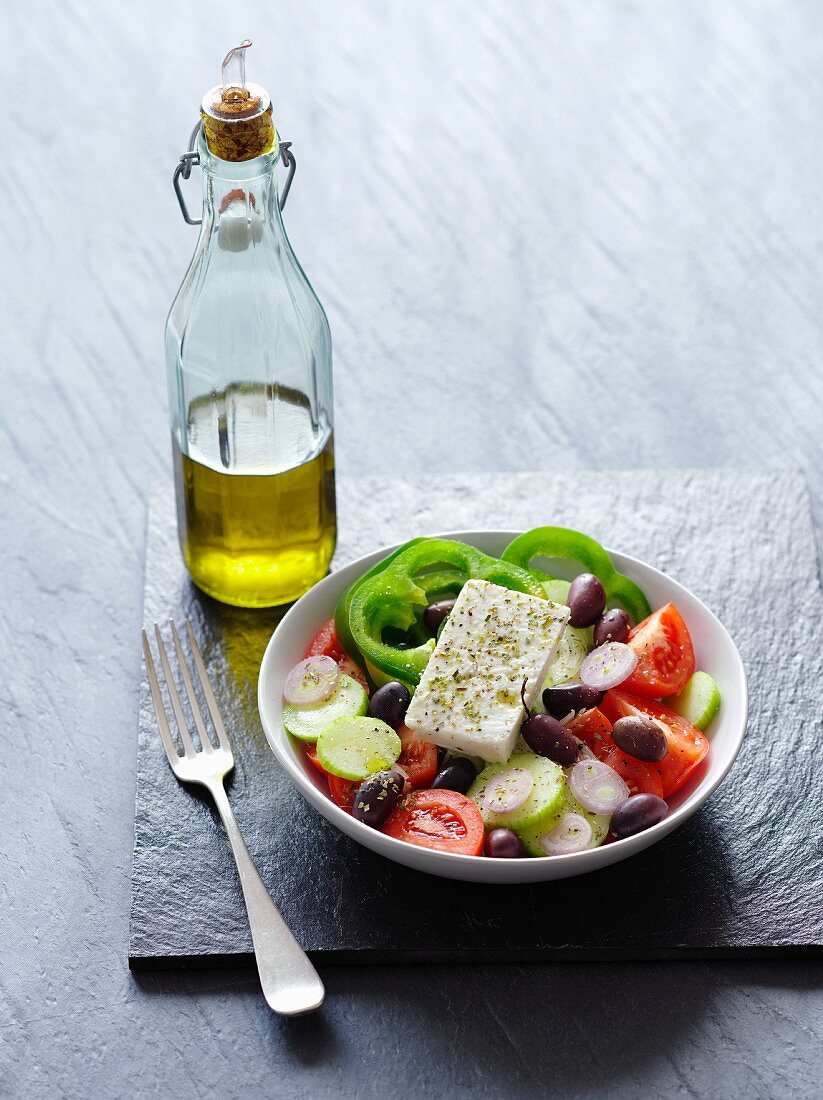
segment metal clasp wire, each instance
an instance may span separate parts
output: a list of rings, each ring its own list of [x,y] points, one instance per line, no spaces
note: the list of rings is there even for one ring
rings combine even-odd
[[[202,122],[198,122],[191,133],[187,151],[181,155],[173,174],[173,185],[184,220],[187,224],[197,226],[202,225],[202,218],[194,219],[190,216],[180,182],[180,177],[188,181],[193,166],[199,166],[200,160],[197,144],[202,127]],[[291,149],[292,142],[287,141],[279,141],[279,150],[283,165],[289,170],[279,201],[279,208],[283,212],[296,170],[296,159]]]

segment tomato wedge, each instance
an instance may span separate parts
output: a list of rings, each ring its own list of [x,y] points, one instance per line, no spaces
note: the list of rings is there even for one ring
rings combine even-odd
[[[350,781],[326,772],[328,782],[330,797],[335,804],[351,814],[355,795],[360,785],[359,783]]]
[[[662,786],[662,797],[667,798],[683,785],[708,752],[710,744],[703,733],[681,716],[660,702],[622,691],[622,687],[608,692],[601,704],[602,710],[612,723],[623,717],[641,714],[647,715],[659,721],[667,739],[669,752],[661,761],[644,766],[655,771],[659,775]]]
[[[687,626],[675,605],[670,603],[655,612],[631,630],[627,642],[638,658],[636,667],[629,678],[621,684],[621,689],[656,698],[679,694],[695,671],[695,658],[691,639]]]
[[[416,791],[403,800],[384,825],[383,830],[387,835],[424,848],[464,855],[478,855],[482,853],[484,838],[484,824],[479,810],[473,801],[459,792],[444,789]]]
[[[338,665],[343,673],[353,678],[363,687],[367,694],[370,694],[370,688],[368,680],[365,673],[360,666],[345,654],[337,660]]]
[[[338,663],[345,654],[336,632],[334,619],[330,619],[321,626],[312,639],[304,655],[306,657],[319,655],[328,656]]]
[[[612,767],[626,782],[632,794],[639,793],[650,793],[662,798],[662,781],[654,765],[640,761],[622,752],[614,742],[611,735],[611,722],[598,707],[582,713],[569,724],[569,730],[576,736],[582,739],[600,760]]]
[[[338,665],[343,673],[355,679],[369,694],[370,688],[364,670],[350,658],[344,650],[336,632],[334,619],[330,619],[321,626],[312,639],[304,655],[306,657],[322,655],[331,657]]]
[[[401,754],[397,762],[407,772],[411,785],[416,789],[429,788],[435,777],[438,769],[437,747],[432,744],[419,740],[411,729],[402,724],[397,731],[402,745]]]
[[[584,741],[595,754],[599,755],[598,751],[603,743],[609,748],[613,743],[610,733],[612,724],[600,709],[595,707],[582,712],[568,724],[568,728],[576,737]]]
[[[623,778],[632,794],[646,793],[663,798],[663,784],[654,764],[643,762],[625,753],[613,743],[611,748],[598,757]]]
[[[315,769],[316,768],[320,774],[327,777],[328,774],[320,763],[315,744],[310,742],[305,742],[305,753],[308,759]]]
[[[331,800],[346,811],[351,812],[353,806],[355,794],[360,784],[343,779],[328,772],[322,767],[314,744],[306,743],[305,750],[307,759],[327,781]]]

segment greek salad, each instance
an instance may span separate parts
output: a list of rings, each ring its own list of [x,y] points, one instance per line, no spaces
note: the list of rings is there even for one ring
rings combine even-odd
[[[360,821],[406,843],[450,853],[501,858],[562,856],[626,838],[661,821],[668,812],[667,800],[693,776],[710,750],[704,731],[721,707],[719,689],[709,673],[697,669],[687,624],[673,602],[653,610],[639,585],[617,571],[605,548],[582,533],[559,527],[541,527],[517,537],[498,559],[462,542],[422,537],[405,544],[353,583],[340,600],[334,618],[322,625],[283,685],[283,722],[290,735],[304,743],[306,758],[324,779],[330,799]],[[537,567],[546,560],[568,575],[583,567],[569,582]]]

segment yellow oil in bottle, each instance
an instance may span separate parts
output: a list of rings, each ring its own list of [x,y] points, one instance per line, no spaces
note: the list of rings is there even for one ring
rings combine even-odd
[[[220,393],[197,399],[189,405],[185,454],[173,432],[173,448],[180,543],[185,563],[196,585],[222,602],[245,607],[275,606],[295,600],[326,574],[335,547],[336,535],[333,440],[329,426],[314,421],[307,397],[279,386],[268,387],[238,383]]]

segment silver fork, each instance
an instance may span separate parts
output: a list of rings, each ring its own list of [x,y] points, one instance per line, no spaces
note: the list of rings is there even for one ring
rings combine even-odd
[[[161,736],[171,768],[179,781],[204,785],[212,795],[228,836],[241,882],[263,992],[268,1005],[277,1013],[288,1016],[300,1015],[318,1009],[324,1000],[324,987],[314,967],[295,939],[273,902],[255,867],[241,834],[225,791],[223,779],[234,767],[233,755],[190,621],[185,622],[192,655],[205,700],[218,740],[217,749],[210,741],[175,624],[170,623],[179,668],[201,745],[200,751],[195,748],[183,710],[159,627],[154,623],[155,636],[168,692],[184,751],[182,756],[178,753],[170,728],[146,631],[142,630],[142,641],[150,687]]]

